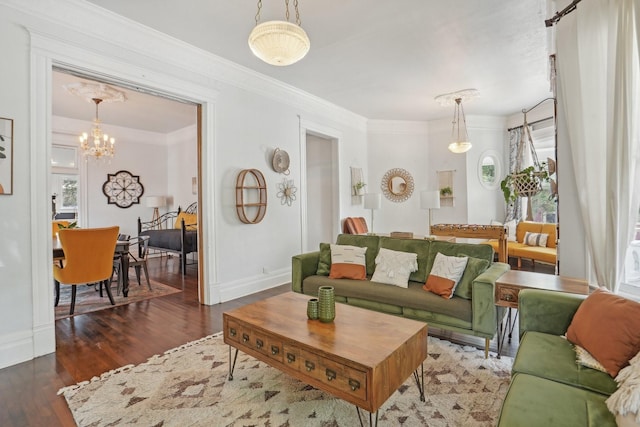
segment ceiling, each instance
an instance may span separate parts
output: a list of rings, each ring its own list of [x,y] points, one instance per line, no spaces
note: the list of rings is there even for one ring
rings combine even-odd
[[[518,112],[549,96],[547,37],[544,21],[546,17],[546,0],[447,0],[299,0],[300,17],[311,42],[311,51],[300,62],[288,67],[275,67],[264,63],[252,55],[247,44],[248,35],[255,24],[256,2],[249,0],[89,0],[90,2],[177,38],[246,67],[303,90],[370,119],[423,121],[450,116],[453,110],[439,105],[433,98],[439,94],[470,88],[479,89],[480,97],[464,105],[466,113],[507,116]],[[263,0],[261,20],[284,19],[284,0]],[[136,120],[139,126],[153,126],[153,122],[167,126],[169,122],[157,112]],[[90,119],[93,111],[82,101],[83,119]],[[54,110],[74,115],[72,107],[54,106]],[[133,96],[121,108],[134,107]],[[293,17],[293,1],[289,2]]]

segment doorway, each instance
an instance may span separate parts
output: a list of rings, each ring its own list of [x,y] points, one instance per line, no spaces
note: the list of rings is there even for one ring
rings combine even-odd
[[[119,225],[121,235],[138,236],[138,221],[149,221],[158,210],[163,214],[185,208],[198,200],[199,194],[197,183],[201,181],[197,175],[200,162],[200,107],[192,102],[167,97],[127,82],[98,78],[85,74],[54,67],[52,75],[52,125],[51,168],[49,178],[54,213],[65,214],[67,210],[75,209],[75,218],[80,228]],[[91,129],[94,111],[87,101],[109,91],[120,93],[125,101],[101,104],[99,123],[100,129],[116,137],[115,156],[104,159],[84,155],[77,136]],[[142,195],[125,204],[113,203],[102,190],[108,176],[123,171],[137,177],[142,187]],[[203,302],[199,267],[189,266],[184,273],[191,276],[190,283],[196,275],[198,301]],[[180,263],[175,256],[168,271],[172,277],[179,276]],[[166,228],[174,228],[173,219],[166,222]],[[70,172],[75,168],[75,179],[72,183]],[[73,201],[69,194],[74,189]],[[95,120],[99,116],[95,108]],[[205,255],[198,252],[198,257]]]
[[[306,207],[307,217],[306,246],[305,251],[311,251],[318,250],[319,244],[323,242],[334,242],[339,231],[339,219],[338,164],[337,154],[339,149],[337,139],[316,133],[306,132],[306,152],[305,156],[306,166]]]

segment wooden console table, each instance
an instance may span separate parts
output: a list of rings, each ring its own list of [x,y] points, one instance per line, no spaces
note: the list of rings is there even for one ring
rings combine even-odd
[[[510,343],[515,322],[511,315],[511,309],[518,309],[519,292],[523,289],[537,289],[587,295],[589,292],[589,286],[587,281],[579,279],[548,274],[516,270],[510,270],[496,280],[495,291],[495,305],[508,308],[506,325],[498,318],[498,357],[500,357],[505,335],[508,333]]]
[[[498,261],[507,263],[507,231],[504,226],[492,225],[480,225],[458,224],[439,224],[431,226],[430,233],[436,236],[450,236],[464,238],[485,239],[497,239],[499,243],[498,248]]]

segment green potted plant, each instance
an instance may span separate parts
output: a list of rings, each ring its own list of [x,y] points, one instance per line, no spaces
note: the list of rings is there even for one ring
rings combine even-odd
[[[59,223],[58,226],[59,229],[72,229],[79,228],[76,220],[73,222],[72,222],[67,225],[63,224],[64,223]]]
[[[364,182],[360,181],[353,185],[354,193],[354,195],[359,196],[364,194],[364,188],[366,185]]]
[[[544,161],[539,167],[534,166],[530,166],[511,174],[507,175],[501,182],[500,186],[506,203],[508,204],[513,203],[519,197],[530,197],[538,193],[541,189],[541,182],[549,182],[549,174],[547,169],[547,165]]]
[[[441,197],[445,197],[452,196],[452,191],[451,187],[447,186],[440,189],[440,195]]]

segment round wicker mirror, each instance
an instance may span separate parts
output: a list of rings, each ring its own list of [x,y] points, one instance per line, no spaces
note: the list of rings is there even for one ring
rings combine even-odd
[[[399,203],[408,200],[412,195],[414,188],[414,180],[410,173],[404,169],[400,168],[395,168],[386,172],[382,179],[381,186],[383,193],[388,200]]]

